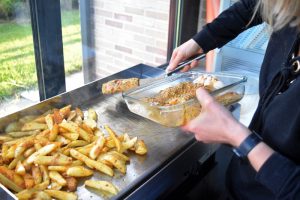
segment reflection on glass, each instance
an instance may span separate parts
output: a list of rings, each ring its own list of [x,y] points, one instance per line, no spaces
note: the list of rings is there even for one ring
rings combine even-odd
[[[1,1],[0,6],[0,116],[3,116],[32,104],[39,99],[37,95],[27,95],[29,91],[37,89],[37,82],[35,62],[34,53],[30,14],[28,1],[14,0],[8,1]],[[29,96],[33,97],[35,98],[26,98]]]
[[[61,0],[61,6],[62,28],[63,45],[64,57],[64,62],[66,77],[66,84],[67,90],[71,90],[83,85],[82,62],[82,48],[81,37],[80,22],[79,5],[78,0]]]

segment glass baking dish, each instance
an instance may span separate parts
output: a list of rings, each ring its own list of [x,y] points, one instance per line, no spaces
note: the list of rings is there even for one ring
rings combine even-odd
[[[221,103],[226,106],[236,103],[243,98],[245,90],[245,83],[248,79],[244,76],[237,75],[233,74],[219,73],[195,72],[186,72],[167,77],[161,80],[156,80],[149,84],[146,84],[123,93],[122,95],[130,111],[136,114],[156,122],[165,126],[172,127],[182,126],[183,125],[200,114],[201,107],[197,99],[193,98],[183,103],[165,106],[154,105],[146,101],[145,98],[153,97],[163,90],[170,87],[175,86],[183,82],[192,82],[200,76],[205,74],[214,76],[223,83],[222,87],[211,92],[212,95]]]

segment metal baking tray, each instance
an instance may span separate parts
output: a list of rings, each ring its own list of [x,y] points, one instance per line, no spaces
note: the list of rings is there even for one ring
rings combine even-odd
[[[118,133],[122,133],[126,132],[130,135],[138,136],[138,138],[143,139],[147,145],[149,153],[145,156],[130,155],[131,158],[130,163],[127,167],[127,171],[126,175],[116,172],[115,177],[109,177],[95,171],[94,175],[91,179],[111,181],[121,191],[111,199],[125,199],[129,196],[134,199],[138,193],[137,191],[146,191],[141,188],[147,188],[151,190],[148,186],[154,179],[154,175],[164,170],[171,165],[170,161],[179,155],[183,155],[185,151],[193,145],[197,145],[200,148],[185,159],[185,163],[193,162],[199,158],[203,157],[205,158],[213,152],[215,146],[196,142],[192,135],[184,134],[180,129],[164,127],[129,111],[120,94],[112,95],[102,95],[101,90],[102,84],[110,80],[121,78],[128,78],[133,77],[144,78],[157,77],[165,72],[160,69],[141,64],[106,78],[96,81],[74,90],[49,99],[15,113],[6,116],[0,119],[0,133],[3,132],[6,125],[26,115],[40,114],[52,108],[58,108],[70,104],[74,107],[78,107],[85,111],[89,108],[93,108],[99,115],[98,126],[107,124]],[[96,192],[83,186],[83,180],[81,180],[77,189],[78,199],[105,199]],[[160,180],[160,182],[171,180],[179,175],[181,179],[187,167],[180,168],[176,168],[177,173],[172,175],[172,179]],[[7,196],[1,195],[1,199],[11,199],[10,194],[0,188],[0,194],[7,194]],[[163,187],[156,189],[157,193],[164,191]],[[158,194],[154,193],[150,195],[146,194],[145,199]],[[169,185],[175,182],[164,185],[165,188]]]
[[[187,72],[179,74],[160,80],[155,81],[151,83],[143,85],[137,88],[124,93],[123,92],[123,97],[127,104],[129,110],[139,115],[156,122],[165,126],[172,127],[182,126],[183,125],[200,114],[201,107],[197,99],[193,98],[185,102],[174,105],[168,105],[164,106],[158,105],[154,105],[146,101],[145,99],[157,95],[161,91],[167,88],[178,85],[179,83],[188,82],[192,82],[200,76],[203,75],[211,75],[215,77],[223,83],[222,87],[211,92],[212,95],[221,103],[226,106],[236,103],[243,98],[245,89],[245,83],[248,79],[246,77],[232,74],[220,73],[194,72]],[[231,95],[230,98],[225,98],[226,96]]]

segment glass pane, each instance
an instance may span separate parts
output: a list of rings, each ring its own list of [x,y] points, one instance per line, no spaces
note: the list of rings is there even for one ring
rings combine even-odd
[[[166,62],[167,52],[168,31],[169,19],[169,12],[170,0],[149,0],[139,1],[135,0],[119,1],[97,0],[86,1],[80,0],[80,7],[86,9],[81,9],[81,22],[87,28],[82,31],[82,36],[84,45],[83,49],[84,73],[89,73],[89,77],[101,78],[131,67],[141,63],[152,66],[158,66]]]
[[[0,116],[4,116],[8,114],[21,109],[37,102],[39,98],[37,91],[37,82],[35,62],[33,43],[29,6],[28,1],[14,0],[10,1],[1,1],[0,6],[0,102]]]
[[[61,0],[61,6],[62,28],[63,45],[64,57],[64,62],[66,78],[66,87],[67,91],[71,90],[83,85],[82,61],[82,48],[81,35],[80,22],[79,5],[78,0]]]

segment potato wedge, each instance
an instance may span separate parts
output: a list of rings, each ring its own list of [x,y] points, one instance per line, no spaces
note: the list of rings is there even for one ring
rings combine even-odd
[[[0,135],[0,144],[2,144],[9,141],[14,140],[14,138],[8,135]]]
[[[81,128],[91,135],[93,135],[93,129],[88,125],[84,122],[79,125],[80,127]]]
[[[78,133],[62,133],[61,135],[66,138],[70,140],[74,141],[78,139],[79,135]]]
[[[131,159],[127,156],[123,154],[116,151],[109,151],[111,152],[107,152],[107,153],[112,155],[117,158],[117,159],[122,160],[126,162],[130,160]]]
[[[11,132],[7,133],[8,135],[14,138],[19,138],[21,137],[34,135],[40,132],[40,130],[31,130],[29,131],[23,131]]]
[[[54,123],[59,124],[63,121],[63,118],[59,111],[60,110],[54,109],[53,112],[53,117]]]
[[[54,122],[53,115],[51,114],[49,114],[45,116],[45,121],[47,125],[49,130],[51,130],[53,128]]]
[[[48,166],[48,170],[51,171],[63,172],[67,171],[69,167],[65,166]]]
[[[76,113],[73,109],[72,112],[71,110],[67,119],[67,121],[71,121],[76,117]]]
[[[34,140],[24,140],[24,141],[18,144],[15,150],[15,158],[23,154],[24,151],[29,148],[33,146],[34,144]]]
[[[94,132],[94,135],[98,137],[103,136],[104,138],[104,133],[97,128]]]
[[[42,148],[42,145],[39,143],[35,143],[34,146],[35,149],[38,150]]]
[[[40,170],[39,166],[34,166],[36,165],[32,166],[32,176],[34,179],[35,185],[36,185],[42,182],[42,174]]]
[[[49,175],[50,179],[54,181],[63,186],[65,186],[67,183],[65,179],[56,171],[49,171]]]
[[[4,175],[0,173],[0,180],[1,184],[2,184],[8,188],[14,191],[15,192],[19,192],[23,190],[23,188],[19,186],[14,182],[8,178]]]
[[[50,180],[49,180],[42,182],[34,186],[33,189],[39,190],[43,190],[47,189],[48,185],[49,187]]]
[[[83,125],[84,125],[88,126],[91,130],[92,131],[96,129],[97,127],[97,122],[95,120],[87,118],[88,119],[84,119],[83,121]]]
[[[23,190],[16,194],[17,198],[20,200],[27,200],[32,199],[35,193],[36,192],[39,190],[33,189],[32,188],[30,189]]]
[[[59,142],[63,144],[61,145],[66,145],[70,143],[72,141],[68,139],[67,139],[64,137],[60,135],[57,135],[56,139],[54,140],[57,142]]]
[[[126,172],[126,165],[125,161],[121,160],[118,159],[117,156],[112,155],[114,154],[108,154],[108,153],[103,157],[101,158],[109,162],[122,173],[125,174]]]
[[[17,144],[16,144],[12,146],[7,150],[6,156],[5,154],[5,158],[11,159],[15,157],[15,151],[17,147]]]
[[[23,178],[12,170],[11,170],[4,166],[0,166],[0,174],[1,174],[12,181],[13,183],[14,181],[15,185],[19,186],[21,188],[25,189],[25,183]]]
[[[87,148],[82,148],[78,150],[79,152],[87,156],[89,156],[89,153],[92,147],[85,147]]]
[[[80,116],[76,116],[74,119],[74,120],[70,122],[73,122],[74,121],[75,124],[80,125],[82,124],[83,120]]]
[[[111,168],[115,167],[110,163],[112,162],[109,162],[109,161],[105,159],[106,154],[100,154],[97,159],[97,161],[102,163],[110,167]]]
[[[77,124],[69,122],[62,122],[59,126],[69,131],[74,133],[78,133],[81,138],[90,143],[91,142],[91,138],[89,134],[85,131],[79,127],[78,126]]]
[[[96,143],[94,142],[91,143],[85,146],[76,148],[76,150],[85,155],[88,156],[90,151],[94,145]]]
[[[53,124],[52,129],[50,129],[49,138],[50,141],[55,141],[57,137],[59,130],[59,128],[57,124]]]
[[[74,193],[61,191],[53,190],[46,190],[43,192],[45,192],[52,197],[60,200],[77,200],[77,195]]]
[[[71,111],[71,105],[68,105],[64,107],[60,109],[59,108],[59,112],[62,117],[63,119],[64,117],[64,119],[68,117]]]
[[[69,148],[80,147],[85,146],[89,144],[87,141],[83,140],[76,140],[71,142],[66,146]]]
[[[43,147],[31,155],[25,160],[27,164],[30,164],[34,162],[37,158],[37,157],[46,155],[56,149],[59,146],[55,143],[51,144],[50,144]]]
[[[90,108],[88,110],[88,119],[90,119],[96,121],[98,120],[98,115],[94,109]]]
[[[71,167],[78,166],[82,166],[84,163],[83,162],[79,160],[75,160],[75,162],[74,160],[70,166]]]
[[[8,166],[8,169],[15,169],[15,168],[20,160],[21,161],[22,161],[26,158],[22,155],[21,155],[17,157],[12,160]]]
[[[8,153],[9,145],[7,145],[3,144],[2,147],[1,151],[3,159],[4,158],[6,158]]]
[[[131,139],[124,142],[122,142],[122,150],[123,152],[135,146],[135,144],[137,141],[137,137],[135,137],[131,138]]]
[[[25,174],[24,176],[24,180],[26,189],[29,189],[34,187],[35,183],[33,177],[29,174]]]
[[[74,149],[71,149],[70,153],[72,157],[73,157],[84,162],[87,166],[91,168],[91,167],[97,169],[97,170],[110,176],[114,176],[112,175],[114,174],[112,169],[106,165],[100,162],[95,161],[80,153]]]
[[[82,166],[73,166],[75,167],[71,167],[67,169],[66,173],[68,176],[77,177],[84,177],[89,176],[93,174],[93,171],[86,168]]]
[[[35,147],[32,147],[28,149],[23,153],[25,154],[23,154],[26,159],[28,157],[36,151]]]
[[[84,184],[85,184],[85,186],[91,187],[101,191],[104,191],[109,193],[113,195],[116,195],[118,193],[118,189],[111,183],[106,181],[87,180],[86,180]]]
[[[28,122],[24,124],[21,130],[22,131],[27,131],[40,130],[44,130],[48,129],[48,126],[45,124],[34,122]]]
[[[18,160],[17,166],[16,164],[15,172],[20,175],[22,175],[22,176],[26,174],[26,172],[25,168],[20,160],[19,162]]]
[[[110,136],[113,140],[115,143],[116,148],[118,152],[121,152],[121,147],[122,149],[121,143],[116,134],[108,125],[106,125],[104,126],[107,131],[108,132]]]
[[[42,175],[43,179],[43,182],[49,181],[50,180],[49,175],[48,168],[44,165],[39,165]]]
[[[46,123],[45,116],[40,116],[38,117],[33,120],[33,121],[39,123]]]
[[[53,156],[39,156],[35,159],[34,163],[40,165],[54,165],[63,166],[70,165],[72,163],[72,159],[71,157],[63,156],[61,154],[57,154]]]
[[[147,147],[144,141],[142,140],[138,140],[135,145],[135,153],[140,155],[144,155],[146,154],[148,150],[147,151]]]
[[[100,136],[97,140],[95,144],[91,149],[89,153],[89,157],[95,160],[101,152],[102,149],[105,143],[105,138],[102,136]]]
[[[41,191],[39,191],[35,193],[35,199],[38,200],[52,200],[51,196],[46,193],[47,192]]]
[[[52,180],[51,185],[50,185],[52,190],[60,190],[63,186]]]
[[[105,146],[111,149],[112,148],[116,147],[115,144],[114,140],[110,138],[108,138],[107,140],[106,138]]]
[[[40,191],[47,189],[48,185],[49,185],[49,181],[48,181],[41,183],[37,185],[36,185],[32,188],[24,190],[16,194],[16,195],[20,200],[25,199],[23,200],[32,199],[35,195],[35,199],[37,199],[37,198],[36,194]],[[43,198],[42,200],[44,200]]]
[[[70,148],[66,146],[67,147],[65,147],[61,149],[62,153],[63,154],[67,156],[71,155],[70,154],[70,149],[72,148]]]
[[[77,108],[75,110],[77,116],[81,117],[83,120],[84,116],[84,115],[81,109]]]

